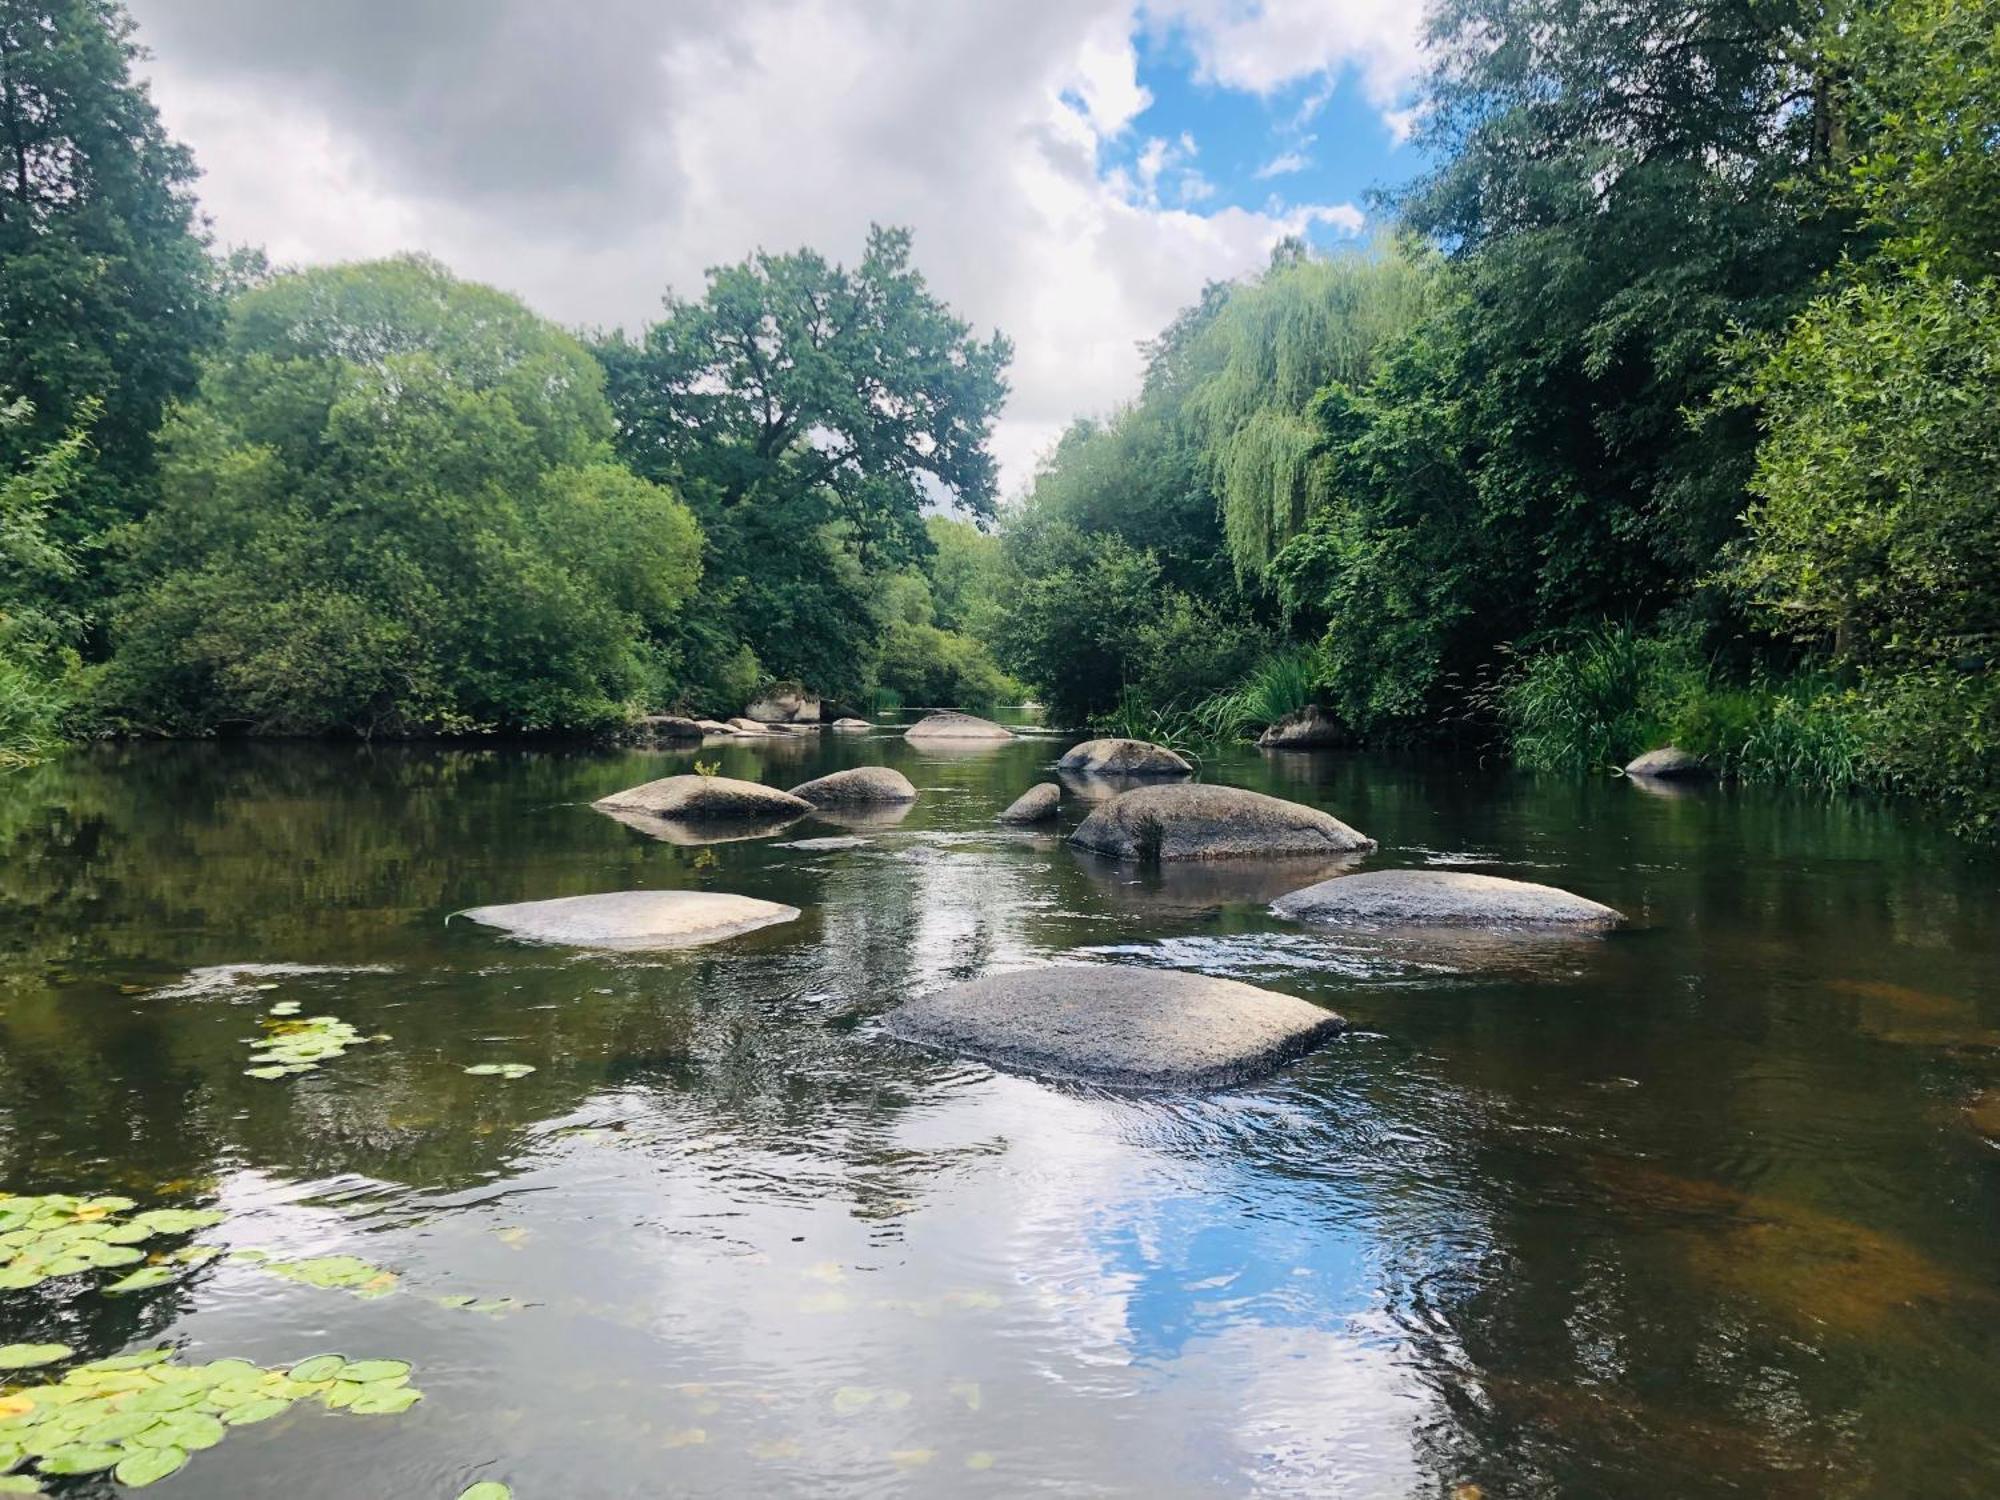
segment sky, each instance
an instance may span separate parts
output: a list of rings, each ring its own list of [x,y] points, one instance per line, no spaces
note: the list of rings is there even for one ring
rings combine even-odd
[[[808,245],[837,261],[857,260],[871,221],[911,227],[919,269],[982,336],[997,327],[1015,342],[1010,397],[993,438],[1005,493],[1016,493],[1071,419],[1107,412],[1137,392],[1139,348],[1211,279],[1254,271],[1287,233],[1330,247],[1369,234],[1368,189],[1404,181],[1422,164],[1407,135],[1409,93],[1421,67],[1421,3],[1389,0],[584,0],[127,0],[151,57],[143,68],[168,129],[196,152],[204,207],[221,243],[261,245],[280,264],[318,263],[421,250],[573,327],[642,327],[667,291],[698,296],[705,267]]]

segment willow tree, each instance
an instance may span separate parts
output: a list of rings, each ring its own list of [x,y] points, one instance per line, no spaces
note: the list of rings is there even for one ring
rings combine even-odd
[[[1182,421],[1201,452],[1219,508],[1229,554],[1240,577],[1260,580],[1283,543],[1302,529],[1314,507],[1328,499],[1316,459],[1322,435],[1308,410],[1328,385],[1357,390],[1368,382],[1384,349],[1414,326],[1432,299],[1436,273],[1431,257],[1414,247],[1394,245],[1329,256],[1311,255],[1294,243],[1281,249],[1264,277],[1235,287],[1194,336],[1181,361]]]

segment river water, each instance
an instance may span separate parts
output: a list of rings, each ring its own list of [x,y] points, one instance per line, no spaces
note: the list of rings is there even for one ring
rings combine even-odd
[[[727,773],[785,786],[848,764],[895,764],[923,793],[902,822],[856,829],[809,821],[766,838],[701,846],[666,843],[589,809],[593,797],[690,766],[690,753],[216,744],[98,748],[0,781],[0,1191],[110,1193],[227,1213],[200,1241],[293,1259],[351,1254],[394,1274],[388,1296],[309,1286],[226,1256],[121,1297],[84,1275],[0,1293],[0,1342],[68,1342],[82,1359],[156,1345],[283,1366],[321,1351],[408,1359],[426,1399],[403,1415],[365,1417],[303,1405],[195,1454],[163,1496],[450,1500],[476,1478],[508,1481],[519,1500],[681,1495],[1988,1496],[2000,1492],[2000,1152],[1978,1126],[2000,1133],[2000,873],[1905,808],[1719,788],[1665,797],[1619,781],[1547,781],[1458,761],[1226,751],[1203,774],[1321,806],[1381,841],[1369,866],[1440,865],[1550,881],[1621,908],[1632,925],[1607,939],[1411,942],[1290,927],[1264,904],[1315,873],[1247,865],[1140,873],[992,823],[1060,752],[1053,738],[943,753],[883,735],[711,746]],[[1205,1097],[1133,1098],[1045,1084],[895,1043],[877,1022],[903,995],[992,969],[1058,959],[1200,969],[1311,998],[1352,1020],[1344,1038],[1260,1085]],[[631,888],[726,890],[798,905],[801,920],[697,951],[611,957],[524,946],[450,915],[470,905]],[[287,1001],[390,1037],[282,1081],[244,1076],[259,1017]],[[114,1494],[103,1477],[50,1481],[53,1493]],[[514,1080],[463,1072],[486,1061],[532,1065]]]

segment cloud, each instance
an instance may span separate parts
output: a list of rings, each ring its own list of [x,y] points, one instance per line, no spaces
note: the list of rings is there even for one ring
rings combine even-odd
[[[1313,137],[1309,136],[1299,145],[1288,148],[1256,170],[1254,177],[1263,180],[1304,171],[1312,165],[1312,161],[1305,148],[1311,144]]]
[[[1315,224],[1354,234],[1363,220],[1351,205],[1218,208],[1190,137],[1130,140],[1151,98],[1139,79],[1134,0],[1078,0],[1062,6],[935,5],[931,0],[594,0],[588,26],[538,0],[347,0],[132,0],[161,112],[204,167],[202,197],[224,242],[264,244],[279,261],[316,262],[426,248],[465,275],[505,287],[568,324],[637,326],[653,314],[663,291],[698,292],[704,268],[765,248],[815,247],[835,259],[857,257],[871,221],[910,225],[929,281],[982,332],[999,327],[1016,341],[1013,392],[995,440],[1007,485],[1017,486],[1068,420],[1130,397],[1140,374],[1138,347],[1211,280],[1256,268],[1279,238]],[[1201,56],[1229,87],[1261,76],[1244,23],[1218,11]]]
[[[1157,23],[1176,24],[1185,29],[1206,79],[1257,94],[1269,94],[1305,80],[1325,84],[1349,66],[1357,69],[1370,99],[1384,109],[1396,105],[1422,72],[1424,6],[1405,0],[1249,0],[1148,0],[1147,13]]]

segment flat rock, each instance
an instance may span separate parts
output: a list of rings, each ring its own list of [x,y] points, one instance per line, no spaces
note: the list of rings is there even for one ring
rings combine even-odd
[[[932,713],[910,727],[904,735],[907,740],[1001,741],[1014,738],[1012,732],[1000,725],[979,717],[955,711]]]
[[[623,891],[472,908],[460,915],[528,941],[591,948],[628,950],[684,947],[713,942],[799,918],[800,909],[740,895],[689,891]]]
[[[770,732],[769,728],[761,722],[740,716],[730,718],[727,722],[727,727],[731,733],[746,735],[762,735]]]
[[[1352,741],[1347,729],[1317,705],[1312,705],[1286,716],[1266,728],[1258,740],[1259,747],[1285,749],[1341,748]]]
[[[997,821],[1006,824],[1024,825],[1042,823],[1056,818],[1059,809],[1060,791],[1056,783],[1041,783],[1029,789],[998,815]]]
[[[1079,743],[1057,761],[1057,771],[1083,774],[1146,777],[1192,775],[1194,767],[1178,753],[1151,742],[1120,738],[1102,738]]]
[[[865,766],[833,773],[804,783],[791,789],[791,794],[817,807],[903,803],[915,801],[918,795],[917,789],[900,771],[884,766]]]
[[[743,716],[757,722],[768,723],[816,722],[821,718],[821,706],[818,697],[795,689],[778,689],[747,705]]]
[[[1668,779],[1700,777],[1708,774],[1708,769],[1700,758],[1673,745],[1647,751],[1626,765],[1623,769],[1628,776]]]
[[[875,725],[864,719],[849,717],[843,717],[834,720],[829,727],[835,732],[844,733],[863,733],[872,731]]]
[[[681,821],[765,819],[800,816],[812,810],[812,804],[787,792],[758,783],[718,776],[679,775],[662,778],[606,796],[593,804],[599,810],[641,813],[658,818]]]
[[[704,735],[726,735],[735,732],[729,724],[725,722],[711,719],[702,719],[696,721]]]
[[[1123,793],[1095,809],[1070,836],[1070,843],[1095,853],[1126,860],[1173,860],[1341,854],[1375,848],[1375,841],[1320,810],[1244,789],[1201,784],[1154,785]]]
[[[1262,1076],[1302,1055],[1344,1028],[1343,1018],[1302,1000],[1238,982],[1187,972],[1112,965],[1068,965],[987,976],[910,1001],[887,1016],[890,1034],[1009,1069],[1127,1089],[1193,1089],[1225,1087]]]
[[[1486,924],[1609,928],[1624,920],[1616,910],[1553,886],[1460,871],[1415,869],[1371,871],[1339,876],[1284,895],[1273,903],[1273,911],[1280,916],[1305,921],[1427,925]]]

